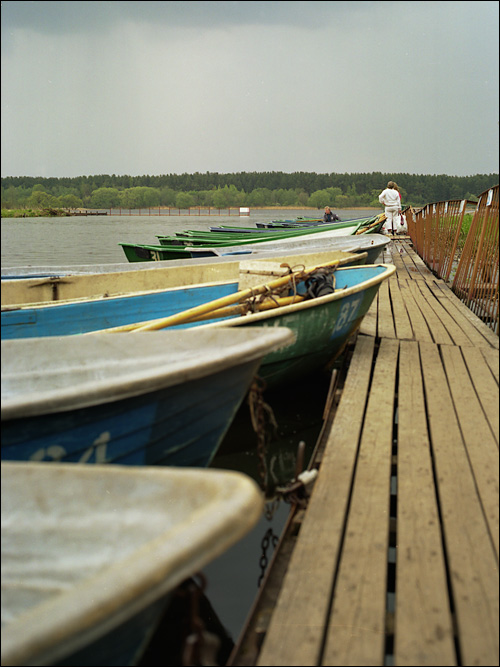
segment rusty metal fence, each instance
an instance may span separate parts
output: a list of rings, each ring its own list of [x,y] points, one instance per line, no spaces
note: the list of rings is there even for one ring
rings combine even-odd
[[[219,208],[207,206],[203,207],[199,206],[184,208],[161,206],[153,207],[131,208],[119,207],[111,208],[103,213],[106,215],[121,216],[200,216],[233,216],[248,217],[251,210],[247,207],[229,207]]]
[[[472,311],[498,334],[499,330],[498,296],[499,278],[499,185],[482,193],[476,205],[466,200],[454,200],[429,204],[419,210],[409,207],[405,212],[410,236],[415,250],[434,274],[447,282],[451,282],[451,289]]]

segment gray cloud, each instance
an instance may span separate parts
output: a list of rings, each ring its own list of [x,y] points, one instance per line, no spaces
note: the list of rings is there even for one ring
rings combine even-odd
[[[77,31],[99,30],[106,31],[112,24],[122,21],[131,21],[156,25],[161,24],[165,27],[193,27],[248,25],[295,25],[304,28],[318,28],[332,15],[339,17],[354,9],[353,5],[370,5],[374,3],[314,2],[301,1],[287,2],[258,1],[236,2],[211,2],[203,1],[169,2],[145,1],[129,2],[105,1],[101,2],[11,1],[2,1],[2,25],[7,28],[27,28],[41,32],[54,34],[62,30]]]
[[[498,2],[2,2],[2,175],[73,176],[96,173],[176,173],[200,171],[273,171],[446,173],[459,175],[498,172]]]

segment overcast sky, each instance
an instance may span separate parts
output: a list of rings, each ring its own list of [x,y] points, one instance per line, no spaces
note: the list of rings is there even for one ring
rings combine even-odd
[[[319,173],[370,172],[465,175],[499,172],[499,2],[299,2],[145,2],[33,2],[1,0],[1,176],[70,177],[97,174],[151,175],[188,172],[309,171]]]

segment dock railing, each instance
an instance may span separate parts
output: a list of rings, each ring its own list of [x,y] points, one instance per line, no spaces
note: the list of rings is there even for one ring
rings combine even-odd
[[[477,204],[464,200],[452,200],[429,204],[418,210],[411,207],[405,211],[410,236],[415,250],[434,274],[439,278],[451,283],[451,289],[463,303],[498,334],[499,330],[498,296],[499,278],[499,185],[482,192]],[[472,215],[472,221],[467,231],[466,217],[467,212]]]

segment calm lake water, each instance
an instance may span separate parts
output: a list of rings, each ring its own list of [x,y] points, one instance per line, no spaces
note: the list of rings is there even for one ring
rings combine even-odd
[[[227,216],[90,216],[86,217],[1,219],[1,267],[123,263],[127,261],[119,242],[157,244],[156,235],[173,233],[187,229],[208,230],[209,226],[226,225],[253,227],[257,221],[294,218],[298,215],[317,217],[319,211],[315,210],[266,210],[252,211],[249,217]],[[263,541],[270,528],[275,536],[279,536],[289,513],[290,506],[280,501],[271,520],[265,516],[249,534],[223,555],[203,570],[207,583],[206,595],[218,617],[236,643],[258,590],[258,582],[262,572],[261,557],[272,558],[272,546],[263,554]],[[322,426],[322,415],[328,389],[328,378],[320,374],[293,387],[293,397],[283,389],[265,395],[265,400],[273,409],[279,429],[267,446],[266,463],[269,481],[282,485],[294,477],[297,451],[301,439],[306,445],[306,466]],[[248,406],[245,402],[241,407],[213,462],[213,467],[243,471],[261,484],[256,436],[251,427]],[[380,210],[337,210],[342,221],[372,216]]]
[[[1,267],[28,266],[122,263],[127,261],[119,242],[158,245],[157,235],[168,235],[188,229],[207,231],[210,226],[226,225],[246,227],[254,227],[257,221],[294,218],[298,215],[315,217],[322,213],[316,209],[308,210],[258,210],[245,217],[233,216],[152,216],[90,216],[59,218],[2,218],[1,223]],[[381,210],[371,209],[367,210],[343,210],[337,212],[342,221],[362,217],[369,217]]]

